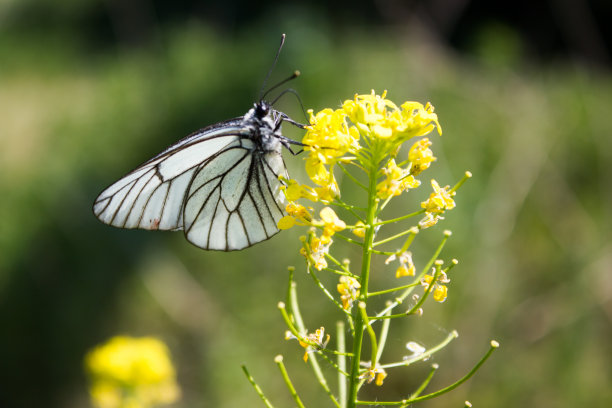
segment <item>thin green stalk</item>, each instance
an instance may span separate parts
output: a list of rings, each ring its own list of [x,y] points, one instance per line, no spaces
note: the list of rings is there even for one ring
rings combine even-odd
[[[339,403],[329,387],[315,355],[311,355],[308,361],[312,368],[319,383],[326,393],[332,402],[337,408],[341,408]],[[320,356],[327,360],[331,363],[327,356],[322,355]]]
[[[301,400],[298,395],[296,390],[291,381],[289,377],[283,362],[283,358],[281,354],[275,357],[275,360],[287,387],[294,400],[299,408],[305,408]]]
[[[454,329],[444,340],[435,346],[431,348],[426,350],[426,351],[411,358],[409,358],[400,362],[386,364],[381,366],[383,368],[391,368],[395,367],[408,366],[418,361],[426,360],[439,351],[446,347],[450,342],[458,337],[458,332]]]
[[[421,282],[416,282],[414,283],[397,287],[385,290],[374,292],[372,292],[368,293],[368,297],[371,297],[385,294],[409,288],[419,286]]]
[[[344,264],[339,261],[329,253],[326,253],[326,257],[343,270],[347,275],[352,277],[354,278],[358,278],[358,276],[357,276],[350,272],[350,271]]]
[[[435,392],[418,397],[399,401],[357,401],[357,405],[380,405],[395,406],[408,405],[417,402],[434,398],[438,396],[446,393],[456,388],[473,376],[476,372],[484,363],[499,346],[499,344],[495,341],[491,341],[491,346],[487,352],[471,370],[463,377],[454,383]]]
[[[362,243],[358,241],[351,238],[345,236],[339,233],[334,234],[334,236],[336,236],[350,243],[356,244],[356,245],[360,246],[364,245]]]
[[[296,285],[294,281],[290,286],[289,295],[290,307],[295,320],[295,322],[300,332],[291,324],[291,320],[288,315],[283,303],[279,303],[279,308],[284,319],[291,332],[300,340],[314,347],[318,350],[324,350],[334,354],[339,353],[333,350],[328,350],[315,343],[310,341],[304,337],[301,333],[305,333],[306,329],[301,316],[298,303]],[[319,365],[315,354],[314,353],[309,357],[309,362],[319,383],[336,407],[340,408],[339,404],[335,398],[329,387],[326,379]]]
[[[360,301],[367,301],[370,268],[372,253],[372,245],[374,240],[375,230],[374,225],[378,203],[376,196],[377,168],[377,162],[371,164],[369,174],[368,205],[366,223],[366,232],[362,248],[362,264],[360,280],[361,288]],[[364,331],[364,320],[361,313],[358,310],[355,314],[355,333],[353,341],[353,353],[349,386],[348,403],[348,408],[354,408],[359,387],[359,373]]]
[[[317,285],[330,300],[344,313],[350,316],[351,316],[350,312],[349,312],[343,308],[342,304],[339,303],[322,283],[316,274],[313,267],[309,265],[308,268],[308,274],[310,275]]]
[[[342,408],[346,408],[347,402],[347,377],[341,372],[346,372],[346,356],[342,355],[338,355],[337,362],[339,370],[338,375],[338,379],[339,403]],[[343,321],[338,321],[336,324],[337,348],[339,352],[346,353],[345,327]]]
[[[255,391],[259,396],[262,400],[266,407],[270,408],[274,408],[274,407],[264,394],[262,390],[251,375],[246,367],[247,366],[243,364],[242,366],[241,364],[242,369],[246,376],[248,380],[251,384],[255,390]]]
[[[327,352],[331,354],[343,354],[338,351],[322,347],[322,345],[310,340],[299,331],[306,331],[298,323],[298,318],[293,314],[300,330],[297,329],[291,320],[291,319],[287,313],[286,308],[284,302],[279,302],[277,306],[278,307],[285,322],[290,331],[299,341],[309,345],[314,348],[318,351],[323,351]],[[352,353],[344,353],[345,355],[352,356]]]
[[[426,209],[422,209],[422,210],[417,211],[400,217],[388,220],[376,222],[376,226],[378,226],[393,223],[394,223],[413,217],[424,213]]]
[[[441,252],[446,242],[451,235],[450,231],[445,231],[444,237],[436,250],[428,262],[423,268],[417,277],[417,280],[421,278],[429,269],[433,264]],[[388,306],[382,311],[377,314],[378,318],[381,318],[387,311],[391,310],[401,304],[405,298],[409,296],[413,291],[414,287],[409,287],[397,298],[393,302],[392,304]]]
[[[415,305],[405,313],[408,315],[415,313],[424,303],[432,291],[436,283],[441,271],[441,261],[436,261],[436,266],[435,273],[430,282],[425,290],[423,295]]]
[[[376,364],[376,357],[378,353],[378,347],[376,337],[376,335],[369,322],[366,311],[366,305],[364,302],[360,302],[358,306],[360,313],[366,329],[370,338],[371,344],[371,365],[373,368],[376,367],[375,362]]]
[[[345,175],[351,179],[354,183],[360,187],[365,191],[368,191],[368,187],[366,186],[355,178],[342,164],[340,164],[338,165]]]
[[[396,252],[394,251],[382,251],[373,249],[372,251],[374,254],[390,256],[396,254]]]
[[[387,337],[389,330],[390,323],[390,319],[385,319],[387,320],[383,320],[383,321],[379,338],[379,342],[378,349],[375,359],[375,365],[379,365],[378,364],[386,343]]]
[[[412,228],[410,228],[410,229],[381,240],[374,243],[373,242],[373,247],[389,242],[406,235],[408,234],[412,234],[414,232]]]
[[[433,376],[439,367],[439,365],[435,363],[431,365],[431,369],[428,375],[418,388],[410,395],[410,399],[413,399],[419,396],[425,389],[429,384],[430,383]]]
[[[453,192],[460,188],[462,184],[466,182],[468,179],[472,177],[472,173],[468,171],[467,170],[464,174],[464,175],[460,181],[454,186],[449,190],[452,192]]]

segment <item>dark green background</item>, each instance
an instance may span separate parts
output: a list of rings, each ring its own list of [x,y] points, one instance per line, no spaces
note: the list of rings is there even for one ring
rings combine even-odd
[[[87,350],[115,334],[157,335],[168,343],[173,353],[184,395],[179,407],[222,407],[257,406],[256,395],[239,370],[244,361],[277,407],[292,406],[272,359],[280,352],[305,403],[320,407],[325,398],[301,360],[302,352],[295,342],[283,341],[284,328],[275,304],[284,297],[287,265],[296,265],[302,310],[309,328],[334,327],[334,309],[305,275],[298,252],[300,231],[289,231],[247,250],[233,253],[205,252],[188,244],[179,233],[124,231],[104,226],[91,214],[92,201],[103,188],[174,141],[205,125],[243,114],[255,100],[283,31],[288,39],[272,80],[279,80],[298,68],[304,74],[290,85],[298,91],[306,108],[335,107],[354,94],[387,89],[391,100],[433,102],[445,135],[432,137],[437,163],[423,176],[424,190],[401,198],[388,217],[413,210],[426,193],[430,176],[451,185],[468,169],[475,175],[457,194],[457,206],[440,226],[420,234],[414,250],[418,267],[429,256],[445,228],[455,232],[442,257],[458,259],[446,304],[428,304],[423,319],[393,324],[383,362],[401,358],[406,341],[414,340],[432,346],[456,328],[461,336],[434,359],[410,369],[391,370],[383,388],[365,387],[364,397],[386,399],[409,395],[433,361],[441,365],[430,389],[443,387],[462,376],[496,338],[502,347],[475,377],[455,392],[420,405],[434,407],[460,406],[467,398],[480,407],[607,406],[612,405],[612,254],[611,237],[612,83],[610,72],[609,6],[604,2],[500,2],[495,11],[487,2],[341,2],[333,3],[253,2],[63,1],[0,1],[0,328],[0,407],[81,407],[89,404],[82,360]],[[392,270],[377,257],[371,285],[382,289],[393,283]],[[300,105],[288,95],[276,106],[301,121]],[[285,157],[294,177],[302,175],[303,157]],[[352,249],[337,245],[338,256],[356,256]],[[302,134],[287,126],[286,135],[299,139]]]

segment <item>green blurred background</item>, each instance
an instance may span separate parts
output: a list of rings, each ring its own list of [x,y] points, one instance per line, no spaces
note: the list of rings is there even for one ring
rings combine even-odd
[[[239,369],[244,361],[277,407],[293,405],[272,359],[281,352],[299,391],[309,406],[323,406],[324,396],[301,360],[301,347],[283,340],[284,328],[275,304],[284,297],[288,265],[295,265],[305,320],[309,328],[332,327],[338,316],[302,270],[297,229],[238,253],[205,252],[187,243],[181,234],[117,230],[97,222],[90,209],[95,196],[106,186],[171,143],[205,125],[243,114],[256,98],[283,31],[288,39],[272,79],[279,80],[297,68],[304,74],[292,84],[308,108],[335,107],[355,93],[387,90],[392,101],[432,101],[443,127],[444,137],[431,137],[438,160],[423,180],[436,176],[442,184],[454,184],[467,169],[475,175],[457,195],[457,206],[440,226],[421,234],[414,252],[422,266],[446,227],[454,232],[443,259],[459,258],[446,304],[429,304],[424,319],[393,324],[386,361],[400,357],[408,340],[434,345],[455,328],[461,336],[432,360],[417,367],[391,371],[383,388],[366,387],[364,397],[384,399],[406,396],[422,378],[431,362],[441,364],[431,389],[443,387],[462,376],[485,351],[491,338],[500,341],[501,348],[473,379],[450,394],[421,405],[433,407],[461,406],[466,398],[481,407],[612,407],[612,170],[611,5],[606,1],[458,1],[292,2],[117,0],[0,0],[0,319],[0,407],[83,407],[89,404],[82,360],[86,350],[116,334],[160,336],[171,347],[184,396],[178,407],[223,407],[258,406],[257,397]],[[301,121],[300,105],[288,95],[276,107]],[[384,288],[392,272],[379,267],[373,277],[374,286]],[[300,177],[303,158],[286,157],[291,174]],[[408,195],[395,212],[419,205]],[[286,135],[299,139],[302,134],[287,126]],[[338,246],[341,254],[354,255],[351,250]]]

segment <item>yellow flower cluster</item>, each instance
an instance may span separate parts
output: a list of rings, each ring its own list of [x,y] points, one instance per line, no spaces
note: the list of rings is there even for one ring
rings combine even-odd
[[[106,343],[90,351],[86,357],[85,364],[91,378],[91,385],[90,392],[94,405],[101,408],[144,408],[159,404],[167,404],[178,400],[180,396],[180,390],[175,379],[176,375],[166,345],[158,339],[151,337],[134,338],[125,336],[118,336],[111,339]]]
[[[436,127],[441,135],[441,128],[432,105],[428,104],[424,106],[417,102],[405,102],[399,107],[386,98],[386,90],[381,96],[377,95],[372,90],[371,94],[356,95],[353,100],[345,101],[342,108],[350,120],[358,129],[360,133],[370,139],[378,139],[389,140],[398,145],[410,138],[428,134]]]
[[[353,99],[345,101],[341,108],[335,110],[327,108],[315,113],[310,109],[310,124],[302,141],[308,154],[306,161],[306,171],[315,187],[303,185],[294,180],[285,180],[284,194],[289,202],[286,208],[288,214],[278,222],[279,229],[288,229],[295,225],[318,225],[312,221],[308,208],[296,203],[300,199],[305,199],[315,202],[330,202],[340,195],[338,184],[334,175],[334,166],[339,163],[348,163],[356,160],[371,160],[373,141],[378,141],[378,151],[384,156],[394,153],[401,144],[409,138],[426,135],[436,128],[441,135],[441,129],[433,107],[429,104],[423,105],[417,102],[406,102],[398,106],[386,98],[386,91],[377,96],[373,90],[370,94],[356,95]],[[409,168],[402,168],[391,159],[381,171],[386,177],[377,186],[377,195],[383,199],[398,195],[408,189],[418,187],[420,182],[413,177],[426,169],[435,158],[429,147],[432,143],[427,139],[422,139],[413,145],[409,153]],[[358,236],[365,236],[365,229],[357,227],[352,231]],[[321,245],[326,245],[333,233],[323,234]],[[366,149],[359,143],[363,141]],[[340,224],[336,224],[335,228],[339,228]]]
[[[341,296],[342,305],[344,310],[350,310],[355,300],[359,297],[360,293],[359,288],[360,290],[361,286],[357,279],[347,276],[341,276],[339,280],[340,283],[337,285],[337,289]]]
[[[442,270],[438,276],[438,277],[433,285],[432,291],[433,299],[438,302],[444,302],[447,297],[448,288],[445,284],[450,282],[450,280],[446,274]],[[435,276],[427,274],[421,278],[421,285],[426,288],[430,286]]]

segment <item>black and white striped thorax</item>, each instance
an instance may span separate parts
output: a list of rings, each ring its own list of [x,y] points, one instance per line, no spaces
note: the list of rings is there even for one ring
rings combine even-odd
[[[278,232],[277,222],[285,215],[285,202],[280,177],[288,178],[281,152],[283,146],[289,149],[292,141],[281,134],[281,126],[284,121],[296,124],[284,114],[272,108],[270,104],[262,100],[254,105],[244,116],[215,124],[200,130],[174,144],[137,168],[103,191],[96,200],[93,207],[94,214],[103,222],[116,227],[167,230],[183,230],[187,239],[195,245],[205,249],[228,251],[242,249],[269,238]]]

